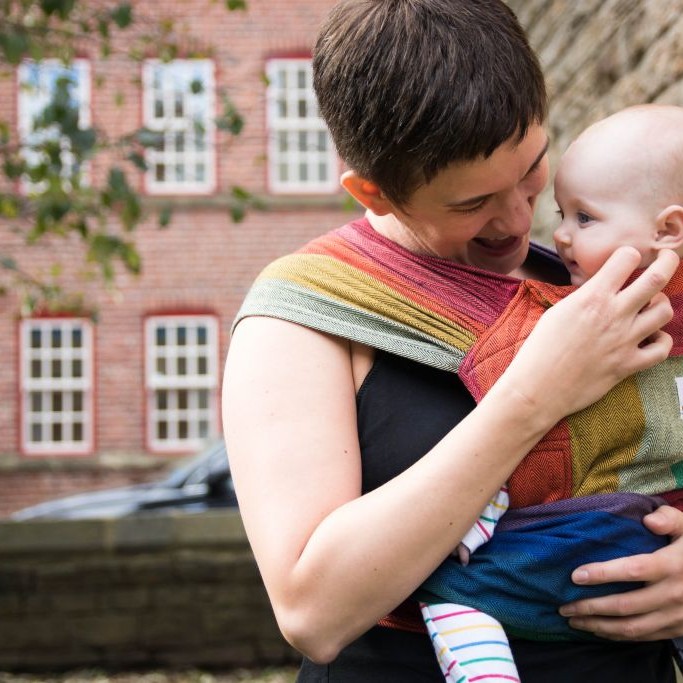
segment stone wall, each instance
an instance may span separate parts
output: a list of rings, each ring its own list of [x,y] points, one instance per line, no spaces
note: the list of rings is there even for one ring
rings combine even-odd
[[[683,0],[507,0],[527,31],[532,45],[537,51],[547,78],[551,100],[549,127],[551,138],[550,159],[553,172],[560,155],[574,137],[589,124],[625,106],[647,102],[661,102],[683,106]],[[541,198],[535,228],[536,239],[550,244],[552,232],[557,223],[551,187]]]
[[[237,511],[219,511],[199,515],[155,516],[134,519],[0,523],[0,670],[52,670],[86,666],[124,667],[161,665],[165,666],[230,667],[289,663],[299,659],[279,633]]]

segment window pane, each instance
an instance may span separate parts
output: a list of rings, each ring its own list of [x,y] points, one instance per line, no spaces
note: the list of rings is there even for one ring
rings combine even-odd
[[[308,149],[307,133],[303,132],[298,132],[298,147],[299,151],[304,152]]]
[[[156,327],[156,346],[164,346],[166,343],[166,327]]]
[[[172,131],[166,132],[166,144],[159,147],[151,158],[147,178],[153,190],[172,192],[185,188],[203,192],[211,190],[214,149],[213,141],[214,129],[212,114],[214,107],[213,67],[210,61],[203,59],[180,59],[153,66],[155,76],[153,86],[156,90],[155,94],[146,93],[146,102],[152,102],[153,111],[148,115],[145,107],[145,126],[163,135],[165,126],[172,125]]]
[[[61,412],[62,410],[63,398],[61,392],[52,392],[51,408],[52,412]]]
[[[270,82],[268,92],[269,109],[267,108],[269,137],[268,153],[269,175],[274,190],[285,192],[293,191],[336,192],[338,183],[334,182],[336,158],[325,124],[319,116],[312,84],[310,61],[298,59],[278,59],[269,61],[268,74],[276,73],[280,69],[289,71],[289,80],[280,82],[276,79]],[[310,153],[316,151],[321,155],[316,158],[309,158]]]
[[[51,431],[51,440],[54,442],[61,442],[63,438],[62,434],[63,434],[62,423],[53,423]]]
[[[91,390],[89,373],[92,338],[89,332],[90,324],[80,320],[63,318],[55,321],[47,320],[38,322],[28,321],[22,324],[30,327],[28,336],[22,336],[27,342],[27,348],[21,348],[22,355],[31,353],[34,357],[22,362],[22,391],[25,397],[21,404],[26,427],[22,433],[22,443],[28,454],[83,453],[92,445],[86,442],[92,432],[89,394]],[[39,349],[31,348],[40,340],[48,345]]]
[[[39,378],[42,376],[41,367],[41,362],[38,360],[31,360],[31,368],[30,373],[32,378]]]
[[[31,423],[31,442],[38,443],[42,441],[42,425],[38,423]]]
[[[156,393],[157,402],[156,400],[157,409],[161,410],[166,410],[168,407],[168,396],[167,391],[163,390],[159,390]]]
[[[218,380],[215,376],[216,366],[212,359],[217,352],[218,331],[212,316],[159,316],[158,320],[150,319],[147,323],[155,332],[162,328],[167,331],[164,347],[154,344],[159,339],[156,335],[146,338],[152,343],[148,351],[156,368],[163,358],[164,374],[155,373],[148,376],[149,385],[150,415],[149,435],[152,446],[168,451],[186,446],[200,446],[201,440],[216,433],[215,415]]]
[[[39,329],[33,329],[30,334],[31,342],[31,348],[37,349],[41,347],[41,334]]]

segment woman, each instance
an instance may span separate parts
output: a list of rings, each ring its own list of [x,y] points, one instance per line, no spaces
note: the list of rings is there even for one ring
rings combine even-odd
[[[670,304],[659,292],[678,264],[674,254],[665,251],[640,279],[621,289],[639,260],[635,250],[621,249],[590,282],[546,314],[494,388],[476,408],[454,373],[439,369],[458,357],[458,342],[442,341],[434,328],[450,315],[445,305],[423,325],[406,314],[398,323],[380,306],[384,298],[431,315],[450,295],[446,290],[430,300],[432,284],[457,287],[477,314],[481,295],[466,288],[484,273],[488,297],[509,290],[520,276],[567,278],[550,255],[528,245],[535,200],[548,179],[545,88],[538,63],[511,11],[500,0],[346,0],[335,9],[320,33],[314,58],[314,77],[320,108],[349,170],[342,176],[343,187],[367,209],[366,218],[317,243],[261,278],[246,302],[235,329],[226,366],[224,418],[228,452],[245,526],[283,635],[305,655],[300,681],[442,681],[427,635],[420,631],[410,596],[459,542],[483,507],[541,436],[563,417],[595,401],[622,378],[666,358],[672,340],[659,330],[671,317]],[[641,639],[639,644],[511,643],[524,683],[546,680],[551,664],[554,681],[673,680],[669,645],[663,639],[683,633],[683,606],[673,596],[683,593],[683,545],[675,540],[668,548],[646,557],[626,558],[577,570],[576,582],[644,580],[645,589],[575,604],[572,624],[614,639]],[[683,515],[664,507],[645,521],[654,532],[679,537],[683,531]],[[343,297],[371,302],[360,314]],[[382,285],[366,292],[373,273],[381,275]],[[310,272],[309,263],[324,264],[320,277]],[[359,276],[355,259],[361,259],[366,269]]]

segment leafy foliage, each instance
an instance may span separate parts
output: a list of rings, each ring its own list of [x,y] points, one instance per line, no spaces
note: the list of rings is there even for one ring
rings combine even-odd
[[[128,175],[146,170],[145,150],[159,145],[160,131],[135,130],[115,140],[83,122],[75,92],[77,85],[72,66],[77,55],[84,54],[106,60],[122,49],[117,38],[125,31],[126,59],[136,63],[152,53],[165,62],[182,54],[172,18],[143,17],[133,2],[116,0],[0,0],[0,75],[8,76],[26,64],[60,64],[44,108],[35,116],[29,133],[17,138],[6,121],[0,121],[0,224],[32,245],[49,236],[81,242],[87,263],[94,265],[105,283],[112,284],[119,264],[129,273],[138,274],[143,266],[132,235],[145,216],[143,204]],[[38,307],[67,309],[79,305],[80,297],[66,294],[57,284],[58,271],[49,283],[22,269],[10,254],[3,253],[0,241],[0,265],[12,286],[23,291],[23,305],[28,312]],[[223,111],[215,121],[216,129],[238,135],[245,123],[227,94],[221,93]],[[254,202],[250,194],[241,188],[232,188],[229,211],[233,220],[239,221]],[[92,160],[104,158],[112,162],[100,181],[90,182],[86,173]],[[157,218],[160,229],[169,226],[173,214],[170,202],[160,206]],[[189,49],[187,36],[183,36],[183,57],[206,56],[206,50]],[[226,0],[226,11],[246,10],[244,0]],[[202,83],[191,83],[192,93],[200,92]]]

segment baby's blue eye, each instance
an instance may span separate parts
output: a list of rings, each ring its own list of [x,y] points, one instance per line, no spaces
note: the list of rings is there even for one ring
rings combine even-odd
[[[586,224],[592,221],[594,219],[589,215],[584,212],[580,211],[578,212],[577,213],[577,222],[581,225]]]

